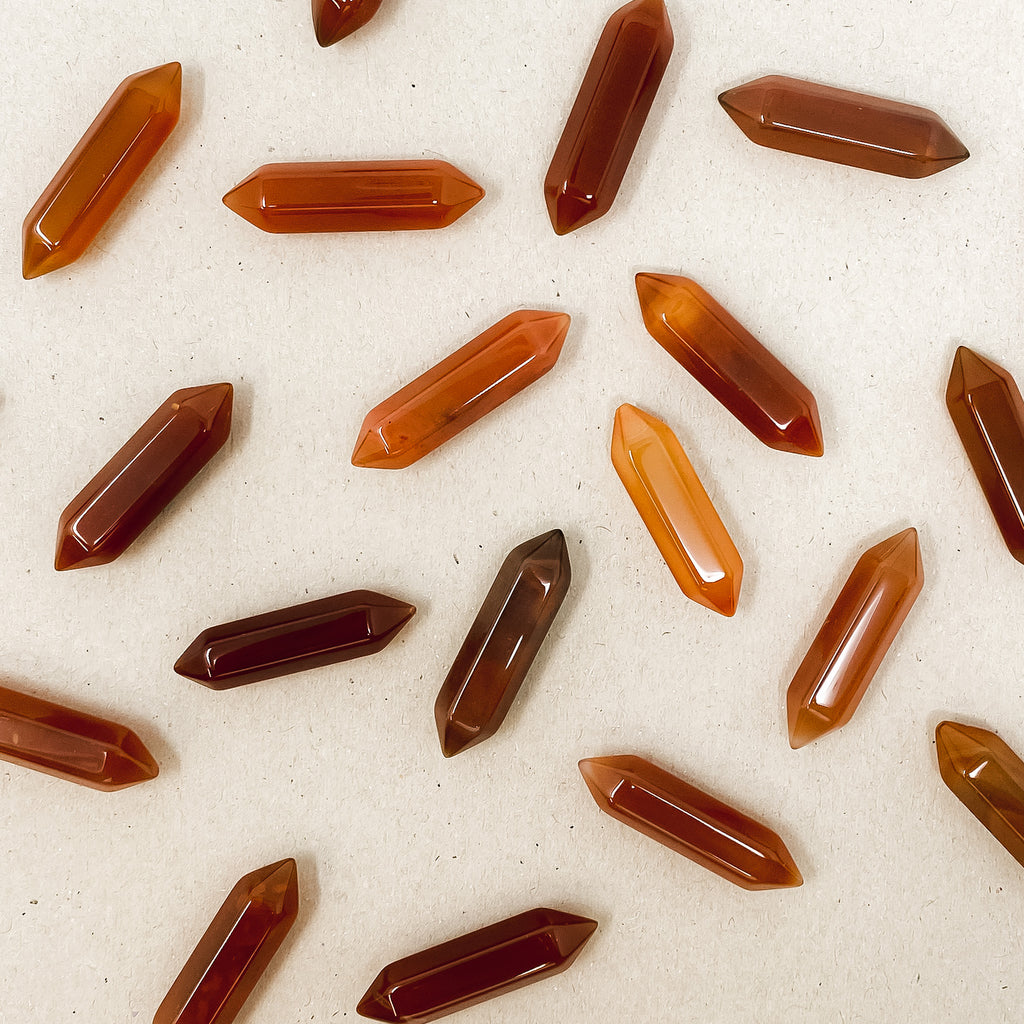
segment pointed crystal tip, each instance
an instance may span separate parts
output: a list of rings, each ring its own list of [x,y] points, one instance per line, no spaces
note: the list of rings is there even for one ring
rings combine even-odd
[[[603,212],[598,206],[593,196],[584,196],[567,188],[548,190],[546,197],[549,217],[556,235],[563,236],[601,217]]]
[[[260,181],[255,172],[247,177],[223,196],[222,203],[243,219],[257,227],[262,227],[259,216],[263,213],[262,204],[262,190]]]
[[[365,25],[378,10],[382,0],[312,0],[312,14],[314,30],[318,44],[324,48],[330,47]]]

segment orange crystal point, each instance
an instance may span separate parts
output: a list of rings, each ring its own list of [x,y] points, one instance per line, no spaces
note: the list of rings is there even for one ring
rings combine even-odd
[[[582,759],[578,765],[592,796],[605,813],[748,891],[796,887],[804,881],[783,840],[772,830],[641,757],[627,756]]]
[[[693,601],[729,617],[735,613],[743,574],[742,559],[675,435],[665,423],[627,403],[616,411],[611,452],[614,467],[680,588]]]
[[[502,320],[431,368],[370,411],[364,420],[351,462],[358,467],[397,469],[411,465],[490,412],[548,372],[558,359],[571,320],[567,314],[522,309]]]
[[[765,147],[907,178],[923,178],[969,158],[969,152],[937,114],[925,108],[782,76],[766,76],[720,94],[719,102],[749,140]]]
[[[636,277],[636,287],[647,332],[758,438],[773,449],[820,457],[824,450],[816,401],[810,391],[700,286],[688,278],[640,272]]]
[[[312,0],[312,17],[317,41],[321,47],[329,47],[363,26],[375,15],[383,0]]]
[[[917,533],[912,527],[867,550],[858,561],[791,682],[786,698],[791,747],[797,749],[846,724],[851,719],[865,692],[922,589],[924,580]]]
[[[172,131],[179,118],[182,70],[180,63],[174,62],[129,76],[121,83],[27,215],[23,228],[23,276],[29,280],[74,263],[85,251]]]

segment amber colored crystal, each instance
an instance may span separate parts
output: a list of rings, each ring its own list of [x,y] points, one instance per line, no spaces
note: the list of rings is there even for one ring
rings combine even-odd
[[[547,172],[544,189],[550,220],[557,234],[563,235],[606,214],[612,206],[649,113],[673,49],[673,34],[664,0],[633,0],[614,13],[605,26]]]
[[[367,590],[359,590],[258,615],[210,628],[201,632],[174,665],[175,672],[215,690],[223,690],[292,673],[339,663],[379,652],[385,648],[415,613],[415,608],[408,604]]]
[[[346,232],[437,229],[451,225],[485,196],[483,189],[451,164],[440,160],[415,161],[284,163],[263,165],[224,196],[223,202],[234,212],[261,230],[272,233]]]
[[[940,774],[951,791],[1019,863],[1024,867],[1024,762],[1003,740],[990,731],[945,720],[936,727],[936,749]]]
[[[565,538],[560,530],[553,530],[515,547],[505,559],[442,686],[435,703],[435,717],[444,756],[448,758],[496,734],[511,706],[570,587],[571,569]]]
[[[571,321],[567,314],[523,309],[504,318],[371,410],[364,420],[352,458],[353,466],[396,469],[411,465],[543,376],[556,363]]]
[[[153,1024],[230,1024],[236,1017],[293,925],[298,911],[297,863],[289,858],[247,874],[236,884],[220,908],[156,1012]]]
[[[312,16],[316,37],[320,46],[329,47],[363,26],[375,15],[383,0],[312,0]]]
[[[179,390],[172,394],[69,504],[60,517],[54,568],[62,570],[109,563],[121,555],[226,442],[230,431],[233,389],[230,384],[222,383]]]
[[[783,841],[774,831],[640,757],[627,755],[580,760],[579,768],[598,806],[607,814],[746,890],[761,890],[801,886],[803,879]]]
[[[922,589],[924,580],[917,531],[911,527],[871,548],[861,556],[800,665],[788,689],[787,702],[790,743],[795,750],[844,725],[851,719],[865,692]]]
[[[691,279],[642,272],[635,277],[644,322],[650,334],[749,430],[770,448],[812,456],[821,456],[824,450],[816,402],[810,391],[713,298]]]
[[[735,613],[744,569],[740,555],[674,433],[665,423],[627,403],[616,411],[611,451],[614,467],[680,588],[691,600],[729,617]]]
[[[783,151],[906,178],[923,178],[967,159],[970,153],[937,114],[925,108],[783,76],[767,76],[720,94],[719,102],[748,138],[756,144]]]
[[[179,117],[182,73],[180,63],[174,62],[129,76],[118,87],[27,215],[23,228],[23,276],[28,280],[67,266],[80,258],[175,127]]]
[[[965,347],[960,347],[956,352],[946,394],[948,410],[1008,549],[1018,561],[1024,562],[1024,402],[1015,380],[1006,370]]]
[[[429,1022],[567,970],[597,927],[597,921],[559,911],[537,908],[406,957],[388,965],[378,975],[356,1007],[360,1016],[387,1022]]]

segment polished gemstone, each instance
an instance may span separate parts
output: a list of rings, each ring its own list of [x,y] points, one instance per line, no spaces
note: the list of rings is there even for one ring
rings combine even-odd
[[[664,0],[633,0],[614,13],[605,26],[547,172],[544,188],[549,215],[556,234],[563,235],[606,214],[612,206],[649,113],[673,49],[673,34]]]
[[[180,63],[174,62],[129,76],[118,87],[30,211],[23,225],[23,276],[30,280],[66,266],[80,258],[175,127],[179,117],[182,75]]]
[[[375,15],[383,0],[312,0],[312,17],[317,40],[321,47],[331,46],[363,26]]]
[[[1015,380],[1006,370],[965,347],[959,347],[955,356],[946,394],[947,407],[1007,547],[1018,561],[1024,562],[1024,402]]]
[[[417,161],[284,163],[263,165],[223,197],[226,206],[259,229],[273,233],[348,232],[435,229],[450,226],[477,203],[485,194],[481,187],[449,163],[439,160]]]
[[[98,790],[115,791],[155,778],[159,768],[153,757],[135,733],[122,725],[0,686],[0,759]]]
[[[665,423],[627,403],[618,408],[615,418],[611,454],[615,469],[680,588],[693,601],[728,617],[735,613],[744,569],[740,555],[674,433]]]
[[[559,911],[537,908],[393,962],[382,970],[356,1007],[360,1016],[387,1022],[428,1022],[567,970],[595,930],[598,922]]]
[[[787,694],[789,735],[792,748],[797,749],[844,725],[851,719],[865,692],[922,589],[924,580],[917,531],[911,527],[867,550],[858,561],[793,678]]]
[[[168,992],[156,1013],[153,1024],[230,1024],[238,1014],[294,923],[298,910],[298,887],[296,862],[292,859],[285,859],[243,876],[231,891]]]
[[[175,664],[175,671],[212,689],[223,690],[292,673],[334,664],[379,652],[390,643],[415,612],[414,606],[370,591],[360,590],[330,597],[212,627],[200,633]]]
[[[394,469],[406,467],[420,459],[543,376],[557,361],[571,320],[567,314],[522,309],[504,318],[375,407],[365,418],[351,461],[355,466]]]
[[[936,728],[936,750],[942,779],[953,793],[1020,864],[1024,867],[1024,762],[1002,739],[988,730],[944,720]]]
[[[783,76],[767,76],[727,91],[718,98],[722,106],[751,141],[770,148],[906,178],[923,178],[967,159],[970,153],[937,114],[925,108]]]
[[[642,272],[635,277],[644,322],[650,334],[749,430],[770,448],[812,456],[823,455],[823,444],[816,402],[811,392],[712,297],[691,279]]]
[[[488,738],[498,730],[510,708],[570,587],[571,569],[565,539],[560,530],[553,530],[515,547],[505,559],[442,686],[435,703],[435,717],[443,753],[447,758]]]
[[[769,828],[640,757],[629,755],[580,760],[579,768],[598,806],[611,816],[746,890],[762,890],[800,886],[803,879],[782,839]]]
[[[226,442],[230,431],[233,389],[230,384],[222,383],[179,390],[172,394],[70,503],[60,517],[55,562],[57,571],[107,563],[119,557]]]

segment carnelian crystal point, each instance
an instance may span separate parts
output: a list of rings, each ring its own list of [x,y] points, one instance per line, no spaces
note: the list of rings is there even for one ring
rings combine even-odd
[[[156,1012],[153,1024],[230,1024],[239,1012],[294,923],[298,910],[297,864],[290,857],[246,875],[236,884],[217,913]]]
[[[614,13],[605,26],[554,154],[545,180],[544,191],[550,219],[556,233],[563,235],[606,214],[612,206],[653,103],[673,49],[673,34],[664,0],[633,0]]]
[[[312,0],[312,17],[317,41],[321,47],[329,47],[363,26],[375,15],[383,0]]]
[[[783,840],[772,830],[637,755],[582,759],[578,765],[593,798],[605,813],[746,890],[760,890],[796,887],[804,881]]]
[[[388,964],[378,975],[356,1007],[359,1015],[378,1021],[424,1024],[567,970],[598,926],[595,920],[539,907]]]
[[[845,725],[851,718],[922,589],[924,580],[917,531],[911,527],[871,548],[861,556],[800,665],[788,689],[787,706],[790,743],[795,750]]]
[[[770,448],[816,457],[822,455],[824,449],[817,406],[813,394],[741,325],[719,303],[694,281],[683,277],[646,273],[636,274],[636,287],[645,324],[650,335],[757,437]]]
[[[508,316],[425,372],[369,412],[364,420],[351,462],[358,467],[397,469],[411,465],[527,387],[548,372],[558,359],[571,320],[567,314],[522,309]]]
[[[906,178],[923,178],[969,158],[969,152],[939,116],[926,108],[783,76],[766,76],[720,94],[719,101],[728,114],[749,139],[760,146]]]
[[[224,205],[257,228],[272,233],[346,232],[439,229],[452,224],[484,197],[484,189],[462,172],[443,160],[407,161],[281,163],[262,165],[223,197]]]
[[[118,87],[28,213],[23,226],[23,278],[32,279],[69,265],[80,258],[163,144],[179,120],[182,73],[181,64],[173,62],[129,76]]]
[[[697,603],[726,616],[735,614],[743,573],[742,559],[674,433],[664,422],[626,403],[616,411],[611,452],[612,462],[625,488],[684,595]]]

